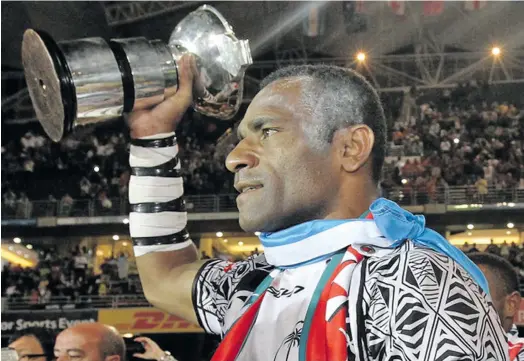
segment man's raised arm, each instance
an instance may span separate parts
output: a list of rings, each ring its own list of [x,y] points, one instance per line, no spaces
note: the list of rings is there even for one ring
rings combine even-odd
[[[135,256],[143,290],[148,301],[157,307],[195,323],[197,319],[192,303],[192,286],[198,271],[205,262],[199,261],[198,253],[186,230],[187,216],[183,201],[183,183],[180,174],[180,164],[174,131],[192,101],[192,84],[193,80],[192,59],[185,55],[179,65],[179,88],[176,94],[150,110],[133,112],[128,119],[132,138],[130,152],[131,177],[129,186],[130,216],[130,232],[134,245]]]

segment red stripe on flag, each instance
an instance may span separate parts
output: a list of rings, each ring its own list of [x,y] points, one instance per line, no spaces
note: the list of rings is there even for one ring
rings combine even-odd
[[[444,1],[440,0],[442,1],[425,1],[424,4],[424,9],[423,11],[425,16],[435,16],[439,15],[443,12],[444,6]]]
[[[405,13],[405,2],[403,1],[389,1],[389,6],[394,14],[396,15],[403,16]]]
[[[360,1],[356,1],[355,12],[358,13],[364,13],[365,9],[364,5],[364,1],[362,0],[358,0]]]

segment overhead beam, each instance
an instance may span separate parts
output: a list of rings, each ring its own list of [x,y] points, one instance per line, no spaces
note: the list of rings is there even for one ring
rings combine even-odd
[[[192,1],[188,2],[174,1],[141,1],[137,2],[119,2],[112,4],[104,4],[104,10],[107,23],[111,26],[118,26],[144,20],[171,12],[181,10],[189,7],[193,7],[206,3],[202,1]]]

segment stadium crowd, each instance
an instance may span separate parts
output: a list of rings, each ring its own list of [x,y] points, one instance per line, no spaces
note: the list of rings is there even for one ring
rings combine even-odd
[[[424,92],[413,89],[395,102],[387,102],[386,107],[400,107],[396,110],[386,109],[386,113],[394,117],[390,122],[391,130],[390,156],[398,156],[386,166],[382,188],[387,191],[401,188],[403,193],[408,195],[415,191],[434,201],[438,187],[465,186],[472,198],[482,202],[488,196],[489,188],[498,191],[524,187],[524,160],[523,156],[524,138],[524,105],[503,100],[489,100],[489,87],[473,83],[450,90]],[[73,134],[58,144],[53,143],[44,136],[33,131],[24,132],[19,139],[11,136],[2,145],[2,202],[4,213],[22,216],[31,210],[31,201],[44,200],[58,203],[62,214],[69,215],[76,201],[88,199],[94,200],[101,212],[119,207],[118,200],[126,201],[129,177],[128,160],[128,139],[121,125],[96,129],[91,133],[81,131]],[[232,177],[228,176],[223,163],[223,152],[218,153],[216,145],[186,122],[178,132],[186,194],[204,194],[233,193]]]
[[[39,262],[35,268],[23,268],[18,265],[4,264],[1,275],[1,295],[10,299],[28,298],[31,305],[45,305],[53,298],[59,297],[64,300],[74,300],[82,296],[102,296],[118,294],[133,294],[137,292],[135,282],[130,282],[134,276],[129,273],[130,266],[128,256],[122,253],[117,257],[108,257],[100,267],[100,272],[95,272],[93,251],[76,246],[66,257],[60,256],[53,247],[39,252]]]

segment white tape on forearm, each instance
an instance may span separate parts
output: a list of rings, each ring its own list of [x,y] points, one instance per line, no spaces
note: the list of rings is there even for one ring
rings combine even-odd
[[[131,176],[129,184],[129,201],[131,204],[155,202],[167,202],[178,198],[183,195],[184,191],[182,178],[155,177],[151,176]]]
[[[129,161],[131,167],[154,167],[167,162],[173,158],[178,154],[178,147],[177,145],[170,147],[154,148],[150,148],[131,145],[130,148],[130,154]],[[169,133],[161,133],[156,135],[140,138],[141,139],[162,139],[175,136],[174,132]]]
[[[149,253],[158,252],[162,252],[175,251],[186,248],[192,245],[193,243],[190,239],[181,243],[170,244],[162,245],[138,246],[133,247],[135,257],[142,256]]]
[[[148,148],[130,145],[130,154],[129,161],[131,167],[155,167],[167,162],[174,158],[178,153],[178,145],[170,147],[158,148]]]
[[[131,237],[152,237],[170,235],[182,231],[187,225],[187,212],[172,212],[150,213],[139,213],[131,212],[129,216],[129,225]]]

